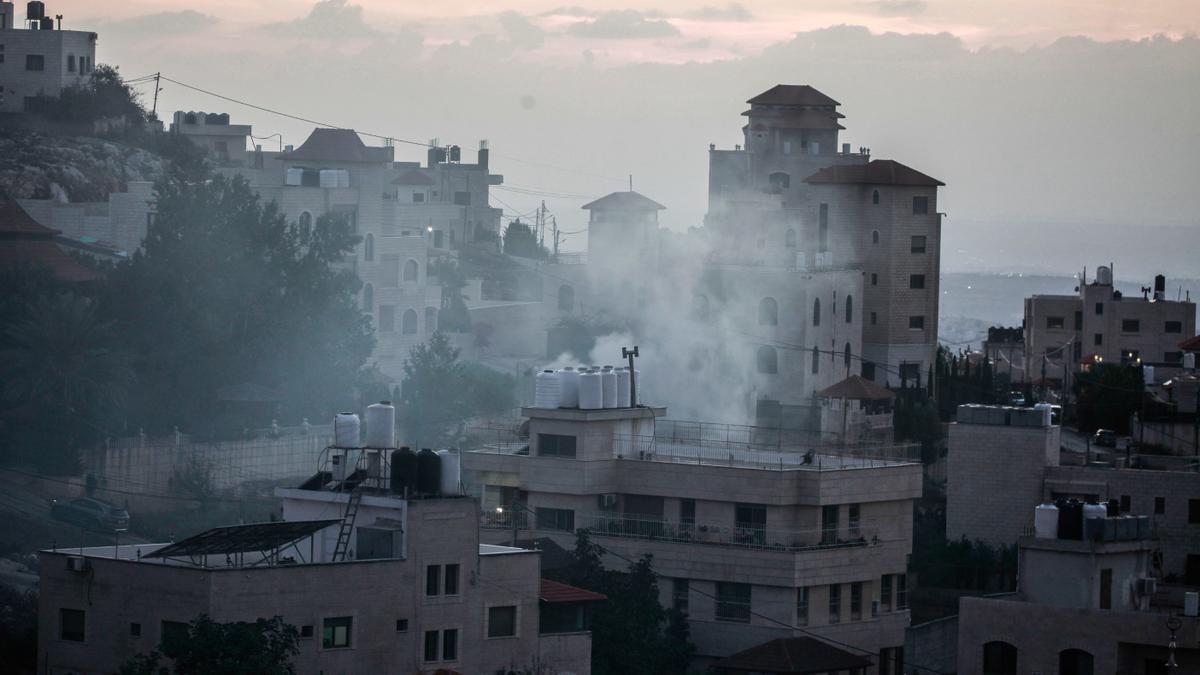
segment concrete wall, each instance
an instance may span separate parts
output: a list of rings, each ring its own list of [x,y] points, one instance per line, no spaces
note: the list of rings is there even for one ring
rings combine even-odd
[[[906,672],[915,675],[940,675],[944,673],[953,673],[957,671],[958,629],[958,616],[954,615],[908,627],[905,631],[904,654]]]
[[[20,112],[24,110],[25,98],[40,95],[57,96],[63,88],[84,82],[95,62],[96,34],[84,31],[58,30],[0,30],[0,44],[4,45],[4,62],[0,64],[0,87],[4,88],[0,100],[0,112]],[[26,70],[27,55],[43,56],[43,70]],[[82,69],[80,58],[86,58],[89,65]]]

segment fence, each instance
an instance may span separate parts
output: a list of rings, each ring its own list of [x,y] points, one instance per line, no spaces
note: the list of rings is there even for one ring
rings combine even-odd
[[[802,470],[817,471],[880,467],[920,462],[920,447],[911,444],[872,446],[823,447],[819,449],[765,449],[761,446],[705,440],[684,441],[647,436],[613,435],[614,456],[620,459],[711,465],[770,470]]]

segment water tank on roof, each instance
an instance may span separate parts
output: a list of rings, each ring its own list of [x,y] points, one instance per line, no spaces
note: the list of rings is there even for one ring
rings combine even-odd
[[[1098,266],[1096,274],[1096,283],[1100,285],[1112,285],[1112,276],[1111,269],[1107,266]]]
[[[570,366],[566,366],[558,372],[560,383],[560,398],[559,407],[568,408],[579,408],[579,372]]]
[[[1058,535],[1058,508],[1053,504],[1039,504],[1035,509],[1035,535],[1038,538],[1051,539],[1056,539]]]
[[[461,158],[461,151],[460,146],[455,145],[451,145],[448,150],[449,150],[449,162],[459,162]]]
[[[561,385],[560,374],[550,369],[546,369],[538,373],[535,378],[535,386],[534,407],[541,408],[558,408],[561,401]]]
[[[360,447],[360,421],[357,414],[349,412],[338,413],[335,417],[334,424],[335,446],[345,448],[355,448]]]
[[[413,496],[417,494],[418,455],[408,447],[404,446],[391,453],[391,469],[390,486],[393,494],[408,496]]]
[[[428,448],[424,448],[417,454],[417,490],[419,494],[427,496],[436,496],[440,488],[441,480],[441,460],[437,453]]]
[[[587,410],[603,409],[603,391],[602,378],[600,372],[593,369],[589,369],[579,375],[579,408]]]
[[[46,16],[40,19],[40,30],[46,31],[50,31],[54,30],[54,18]]]
[[[337,171],[337,187],[342,188],[350,188],[350,174],[348,170],[342,169]]]
[[[27,19],[31,21],[39,21],[45,17],[45,7],[44,2],[37,0],[33,0],[27,3]]]
[[[1040,414],[1040,426],[1048,427],[1053,425],[1053,406],[1048,403],[1038,403],[1033,406],[1035,410]]]
[[[631,374],[627,367],[616,368],[617,408],[626,408],[631,407],[630,387]]]
[[[391,405],[390,401],[383,401],[368,406],[365,413],[365,446],[372,448],[385,448],[389,449],[395,447],[395,407]]]
[[[1107,517],[1107,506],[1099,504],[1084,504],[1082,514],[1084,525],[1084,539],[1093,540],[1099,540],[1103,533],[1104,521]]]
[[[437,452],[441,462],[440,484],[439,482],[440,491],[443,496],[454,496],[462,494],[461,471],[461,456],[457,450],[446,449]]]
[[[602,381],[602,408],[617,408],[617,377],[612,366],[605,366],[601,372]]]
[[[1059,518],[1058,523],[1058,538],[1069,540],[1080,540],[1082,536],[1082,505],[1078,500],[1070,499],[1068,500],[1060,500],[1057,504]]]
[[[1183,368],[1188,371],[1195,370],[1196,366],[1196,354],[1193,352],[1188,352],[1183,355]]]

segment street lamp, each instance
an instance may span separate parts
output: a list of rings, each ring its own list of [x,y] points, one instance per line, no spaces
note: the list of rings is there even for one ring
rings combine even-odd
[[[1169,669],[1177,669],[1179,666],[1175,658],[1175,650],[1177,646],[1176,632],[1181,628],[1182,622],[1176,617],[1172,615],[1168,618],[1166,623],[1167,627],[1170,632],[1170,636],[1168,645],[1169,657],[1166,666]]]

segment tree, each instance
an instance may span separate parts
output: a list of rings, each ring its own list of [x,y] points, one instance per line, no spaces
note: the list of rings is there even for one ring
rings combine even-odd
[[[115,66],[101,64],[96,66],[84,82],[64,88],[57,97],[38,97],[33,104],[34,109],[53,120],[71,123],[86,123],[107,118],[124,118],[127,124],[134,127],[141,127],[149,116],[138,100],[139,95],[131,86],[125,83]]]
[[[1136,412],[1140,412],[1144,386],[1141,369],[1126,365],[1103,363],[1091,366],[1090,371],[1076,374],[1073,389],[1077,397],[1077,418],[1080,431],[1090,432],[1100,428],[1112,429],[1119,433],[1128,433],[1130,426],[1130,417]]]
[[[503,240],[503,250],[506,255],[541,260],[548,256],[546,249],[538,243],[535,233],[529,226],[519,220],[513,220],[505,230]]]
[[[157,649],[147,654],[138,654],[123,665],[120,671],[121,675],[165,675],[173,671],[176,675],[289,675],[296,673],[290,661],[299,651],[299,636],[295,627],[283,622],[281,618],[259,619],[253,623],[241,622],[217,623],[206,615],[202,615],[188,625],[186,632],[166,633]],[[171,669],[159,664],[163,657],[171,659],[173,664]]]
[[[442,288],[442,298],[437,322],[438,330],[459,333],[471,332],[471,323],[469,313],[462,290],[467,285],[467,280],[457,265],[449,262],[441,262],[432,266],[431,272],[436,275]]]
[[[368,316],[363,314],[355,295],[361,283],[352,272],[339,265],[359,240],[345,218],[325,215],[308,231],[286,221],[274,202],[262,204],[245,179],[216,176],[200,184],[169,178],[156,187],[157,215],[140,251],[113,271],[104,293],[105,312],[117,320],[125,341],[137,355],[134,365],[140,381],[132,409],[141,426],[162,432],[175,426],[197,433],[228,434],[242,427],[223,414],[217,393],[220,388],[249,382],[274,389],[281,394],[279,419],[295,421],[328,417],[351,400],[374,342]]]
[[[119,346],[112,323],[98,318],[94,301],[68,292],[34,297],[25,316],[3,330],[0,370],[4,384],[0,393],[6,418],[13,426],[5,459],[28,459],[44,471],[72,473],[78,470],[78,451],[110,430],[109,421],[124,404],[132,376],[128,354]]]

